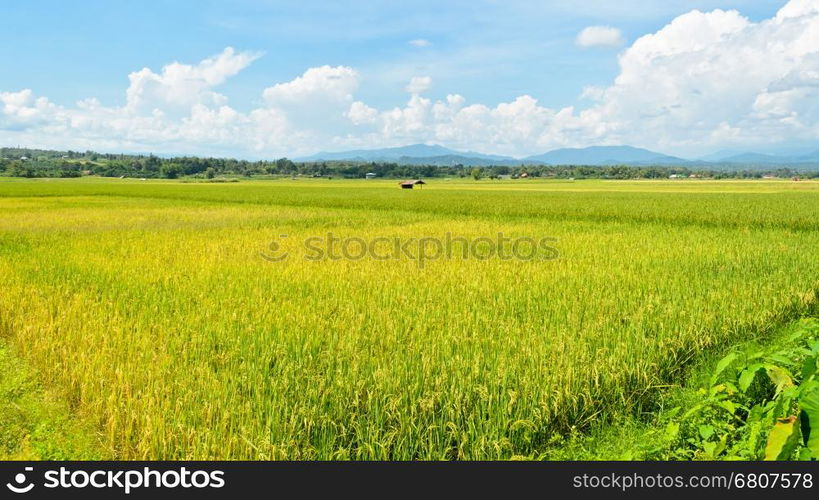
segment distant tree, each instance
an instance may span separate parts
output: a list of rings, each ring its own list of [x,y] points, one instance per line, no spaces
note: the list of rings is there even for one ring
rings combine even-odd
[[[177,179],[182,172],[181,166],[174,164],[165,164],[160,167],[160,176],[164,178],[171,179]]]
[[[14,160],[8,165],[7,170],[8,175],[14,177],[25,177],[24,173],[24,169],[21,162],[18,160]]]
[[[216,174],[216,170],[212,167],[208,167],[205,172],[205,175],[207,179],[212,179],[214,178]]]
[[[482,177],[482,173],[481,169],[477,168],[473,168],[470,172],[470,174],[474,180],[478,180]]]
[[[161,172],[162,167],[163,163],[161,159],[151,154],[148,158],[143,161],[144,169],[150,171],[155,171],[159,170]],[[177,172],[177,177],[181,170],[180,168]]]

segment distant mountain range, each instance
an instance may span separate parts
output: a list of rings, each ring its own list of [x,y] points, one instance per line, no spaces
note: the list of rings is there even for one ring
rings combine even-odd
[[[690,160],[631,146],[599,146],[557,149],[541,154],[518,159],[509,156],[491,155],[468,151],[457,151],[438,145],[415,144],[406,146],[389,148],[338,152],[323,152],[294,160],[302,162],[333,161],[388,162],[410,165],[426,165],[449,166],[455,165],[474,166],[504,165],[513,166],[525,164],[609,166],[613,165],[706,167],[745,168],[781,166],[791,168],[805,168],[819,166],[819,150],[809,154],[791,155],[774,155],[736,151],[722,151],[698,159]]]
[[[703,160],[720,163],[738,164],[761,165],[781,164],[784,165],[814,165],[819,164],[819,150],[807,154],[789,155],[778,155],[747,152],[725,151],[716,153],[703,158]]]
[[[475,152],[465,152],[457,151],[438,145],[415,144],[406,146],[380,149],[362,150],[355,150],[340,152],[322,152],[306,157],[296,159],[295,161],[309,162],[320,161],[337,161],[392,162],[407,164],[425,164],[448,165],[462,164],[467,165],[496,165],[508,162],[521,165],[522,161],[511,157],[483,154]],[[435,160],[431,164],[430,160]]]
[[[639,165],[681,165],[689,162],[681,158],[666,155],[644,149],[627,146],[594,146],[585,148],[568,148],[554,150],[546,153],[525,158],[528,162],[535,162],[553,165],[579,164],[586,165],[616,165],[620,164]]]

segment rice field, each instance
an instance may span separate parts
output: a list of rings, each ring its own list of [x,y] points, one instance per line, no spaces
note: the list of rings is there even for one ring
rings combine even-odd
[[[93,433],[103,457],[118,459],[481,459],[538,458],[549,448],[552,437],[618,415],[652,410],[658,388],[679,381],[687,364],[706,352],[763,334],[815,306],[819,283],[819,182],[761,181],[485,181],[431,180],[423,189],[401,190],[393,181],[277,180],[219,184],[115,179],[0,180],[0,339],[72,415]],[[558,258],[508,259],[455,254],[419,264],[416,258],[307,259],[306,239],[328,236],[392,242],[444,237],[447,233],[472,241],[501,233],[511,238],[548,239]],[[274,251],[286,259],[264,258]]]

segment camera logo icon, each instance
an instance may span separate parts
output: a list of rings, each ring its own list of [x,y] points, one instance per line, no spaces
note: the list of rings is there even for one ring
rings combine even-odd
[[[25,473],[19,473],[15,475],[14,480],[16,484],[8,483],[6,485],[8,489],[15,493],[21,494],[26,493],[32,490],[36,486],[32,483],[27,483],[27,478]],[[25,467],[25,472],[33,472],[33,467]]]

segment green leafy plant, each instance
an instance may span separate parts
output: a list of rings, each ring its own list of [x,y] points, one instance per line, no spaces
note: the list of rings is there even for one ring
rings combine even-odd
[[[707,385],[698,391],[699,400],[685,409],[681,406],[666,413],[663,448],[668,450],[663,458],[682,459],[739,460],[789,460],[793,459],[814,460],[819,459],[819,333],[819,321],[805,319],[788,339],[784,348],[729,353],[717,363]]]

